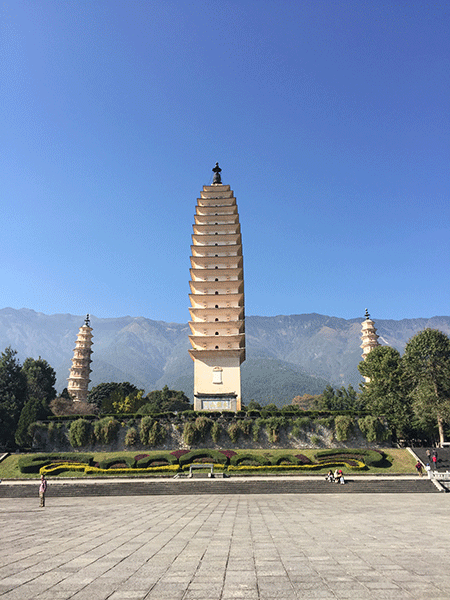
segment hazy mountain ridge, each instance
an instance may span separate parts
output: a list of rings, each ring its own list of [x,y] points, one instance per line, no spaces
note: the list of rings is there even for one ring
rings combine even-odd
[[[321,392],[328,382],[338,386],[351,384],[357,387],[361,379],[356,367],[361,358],[360,339],[362,318],[349,320],[312,313],[308,314],[270,317],[251,316],[246,318],[247,361],[242,365],[242,385],[244,402],[253,399],[265,402],[277,399],[289,400],[296,395]],[[191,398],[193,387],[193,364],[188,354],[189,342],[189,328],[187,324],[168,323],[139,317],[125,317],[102,319],[91,317],[93,340],[92,386],[104,381],[130,381],[148,391],[159,389],[166,384],[175,389],[182,389]],[[40,355],[51,364],[57,373],[57,388],[60,392],[66,385],[78,331],[85,317],[66,314],[46,315],[29,309],[0,309],[0,351],[10,345],[17,350],[21,361],[30,356],[36,358]],[[450,335],[450,317],[439,317],[396,320],[375,320],[381,343],[391,345],[402,352],[407,341],[417,332],[427,327],[436,328]]]

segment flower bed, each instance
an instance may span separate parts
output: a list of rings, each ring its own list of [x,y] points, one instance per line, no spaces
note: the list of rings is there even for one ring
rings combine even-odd
[[[352,464],[343,461],[341,462],[332,462],[316,464],[298,465],[293,464],[289,465],[261,465],[257,466],[247,465],[231,465],[227,468],[229,472],[277,472],[298,471],[309,472],[324,469],[330,469],[340,467],[344,467],[350,470],[364,470],[367,468],[363,462],[355,460],[356,464]]]
[[[66,471],[74,471],[83,472],[87,475],[122,475],[126,474],[133,475],[140,474],[165,473],[176,473],[179,469],[179,465],[166,465],[157,467],[139,468],[112,468],[106,469],[85,465],[76,465],[72,463],[60,463],[43,466],[40,470],[40,474],[43,474],[47,476],[54,476]]]
[[[179,461],[180,466],[183,467],[186,465],[193,463],[205,462],[217,464],[223,464],[224,458],[224,454],[219,451],[213,450],[204,449],[202,450],[194,450],[180,456]]]
[[[60,462],[64,464],[70,463],[77,464],[92,464],[93,456],[89,454],[75,453],[51,453],[47,454],[28,455],[20,458],[18,464],[21,473],[39,473],[43,466]]]

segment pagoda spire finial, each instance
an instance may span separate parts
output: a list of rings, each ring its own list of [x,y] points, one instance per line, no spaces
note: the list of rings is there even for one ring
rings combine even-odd
[[[222,169],[219,166],[218,162],[216,162],[216,164],[214,168],[212,170],[214,173],[213,184],[222,184],[221,177],[220,172],[221,174]]]
[[[365,318],[368,319],[370,318],[370,315],[367,308],[365,310]]]
[[[86,316],[85,321],[85,326],[90,326],[90,316],[89,312]]]

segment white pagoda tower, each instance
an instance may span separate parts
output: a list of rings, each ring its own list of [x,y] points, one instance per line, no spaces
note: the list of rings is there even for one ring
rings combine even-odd
[[[373,319],[372,321],[366,307],[365,316],[365,321],[360,325],[362,326],[361,337],[362,342],[361,347],[363,351],[362,358],[365,360],[370,352],[376,347],[380,345],[378,341],[379,336],[377,334]],[[368,383],[370,382],[370,378],[364,377],[365,382]]]
[[[374,321],[370,319],[370,316],[367,309],[365,311],[365,321],[360,325],[362,326],[361,337],[362,342],[361,347],[363,351],[362,358],[365,360],[370,351],[376,347],[380,345],[378,341],[379,337],[376,332],[377,330],[374,325]]]
[[[90,369],[92,349],[92,329],[90,325],[89,313],[86,317],[84,325],[80,327],[76,342],[70,375],[68,379],[68,391],[74,401],[87,401],[88,389],[90,381]]]
[[[189,351],[194,363],[194,410],[229,410],[236,411],[241,409],[241,383],[240,366],[245,359],[244,291],[242,245],[237,203],[230,186],[222,184],[220,167],[215,163],[213,185],[204,186],[197,201],[191,248],[190,313],[190,340],[192,347]]]

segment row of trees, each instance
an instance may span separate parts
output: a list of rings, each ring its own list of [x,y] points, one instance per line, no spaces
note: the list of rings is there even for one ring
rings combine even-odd
[[[36,360],[32,358],[27,358],[22,366],[17,358],[17,352],[8,347],[1,353],[0,364],[0,446],[7,448],[12,448],[16,445],[28,445],[31,441],[29,433],[29,425],[37,420],[46,418],[51,413],[50,402],[56,397],[56,391],[54,387],[56,382],[56,375],[53,369],[45,360],[40,357]]]
[[[124,383],[102,383],[92,389],[88,396],[88,402],[96,406],[97,410],[100,414],[132,414],[147,415],[160,412],[166,412],[170,411],[174,412],[188,410],[191,408],[190,400],[182,391],[170,390],[167,385],[161,390],[155,390],[150,392],[144,396],[144,390],[139,389],[134,385],[126,382]]]
[[[437,427],[440,441],[444,441],[445,425],[450,423],[450,338],[438,330],[427,329],[415,335],[408,343],[402,357],[396,349],[387,346],[375,348],[358,366],[360,373],[369,380],[362,385],[360,394],[350,386],[336,389],[328,385],[321,395],[296,397],[291,403],[302,409],[312,409],[322,411],[364,411],[386,419],[394,437],[408,439],[419,437],[433,439]],[[170,390],[167,386],[144,395],[144,391],[129,382],[115,383],[103,383],[93,388],[89,394],[87,404],[73,402],[66,390],[57,398],[55,389],[56,375],[51,366],[42,358],[37,359],[27,358],[21,366],[16,352],[9,347],[0,356],[0,447],[28,446],[31,441],[30,425],[35,421],[45,419],[50,415],[87,414],[109,415],[114,414],[137,414],[142,416],[165,412],[180,412],[191,408],[190,401],[182,391]],[[248,405],[248,410],[264,408],[253,400]],[[265,410],[277,410],[276,405],[267,405]]]
[[[373,349],[358,367],[361,374],[370,380],[363,384],[360,399],[365,409],[377,415],[384,415],[396,436],[407,439],[419,435],[432,439],[437,427],[440,444],[445,440],[445,423],[450,424],[450,338],[438,330],[427,329],[416,334],[407,344],[402,357],[394,348],[386,346]]]

